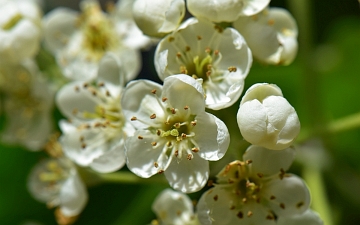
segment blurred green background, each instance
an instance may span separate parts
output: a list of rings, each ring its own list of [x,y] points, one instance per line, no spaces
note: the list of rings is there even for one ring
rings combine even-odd
[[[287,67],[265,66],[255,62],[246,81],[246,88],[257,82],[276,83],[282,90],[284,95],[297,111],[302,125],[302,132],[310,132],[335,120],[356,113],[360,112],[360,41],[360,13],[358,0],[319,0],[315,1],[299,0],[288,0],[290,1],[272,0],[270,6],[286,7],[297,18],[299,29],[299,54],[294,63]],[[322,135],[320,137],[324,146],[327,164],[321,168],[325,191],[321,190],[327,198],[333,219],[333,224],[350,225],[358,225],[360,220],[360,129],[354,129],[345,132]],[[27,221],[36,221],[42,224],[56,224],[53,214],[53,210],[48,210],[45,204],[35,201],[29,194],[26,188],[27,176],[31,168],[41,159],[47,156],[43,153],[33,153],[19,147],[0,145],[0,225],[11,225],[22,224]],[[89,201],[83,213],[75,224],[92,225],[148,224],[155,216],[151,211],[151,204],[158,193],[168,186],[154,185],[104,184],[89,188]],[[143,52],[143,67],[140,77],[157,80],[153,64],[154,49]],[[59,6],[65,6],[78,9],[78,0],[49,0],[44,2],[44,12]],[[235,104],[227,113],[235,124],[239,102]],[[294,163],[291,171],[301,175],[304,169],[301,163]],[[304,11],[293,6],[302,1],[309,2],[311,7]],[[230,130],[231,139],[241,138],[238,130]],[[191,194],[192,199],[198,198],[200,193]],[[311,161],[316,167],[317,162],[315,156]],[[5,118],[0,119],[2,128]],[[308,20],[310,26],[306,25]]]

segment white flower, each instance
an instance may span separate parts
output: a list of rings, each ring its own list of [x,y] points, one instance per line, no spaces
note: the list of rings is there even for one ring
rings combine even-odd
[[[53,128],[53,119],[52,115],[53,111],[53,98],[55,93],[39,71],[34,61],[28,60],[24,60],[21,64],[9,65],[3,65],[0,69],[0,89],[3,94],[3,112],[6,117],[5,126],[1,133],[1,141],[13,144],[19,144],[33,151],[41,150]]]
[[[241,17],[232,25],[243,35],[252,51],[255,58],[261,62],[268,64],[272,64],[281,65],[279,64],[288,65],[295,59],[297,53],[298,47],[297,39],[298,31],[297,25],[295,20],[289,12],[285,9],[273,7],[275,8],[268,8],[264,10],[256,15],[249,17]]]
[[[132,32],[132,26],[135,26],[135,22],[128,19],[121,21],[122,17],[118,17],[115,6],[111,15],[102,12],[100,6],[97,1],[85,0],[81,2],[82,15],[72,10],[63,8],[57,8],[45,16],[44,20],[45,44],[55,55],[58,63],[62,69],[64,75],[70,79],[88,81],[93,80],[96,76],[100,60],[106,52],[111,52],[119,57],[127,74],[133,79],[140,70],[141,62],[140,54],[137,48],[144,43],[136,43],[131,42],[127,43],[129,39],[129,34],[137,34],[143,36],[141,33]],[[133,41],[143,41],[143,39],[133,38]]]
[[[60,139],[64,151],[67,156],[81,166],[89,166],[99,172],[112,172],[119,169],[125,164],[124,141],[127,135],[131,135],[134,131],[132,127],[124,120],[120,104],[120,98],[124,76],[118,61],[111,55],[105,55],[100,64],[99,77],[94,84],[85,83],[78,81],[73,82],[63,87],[58,93],[56,97],[57,104],[60,110],[71,122],[61,121],[60,124],[63,134]]]
[[[206,96],[206,107],[217,110],[231,106],[240,97],[244,84],[244,80],[248,73],[252,63],[252,57],[251,52],[243,38],[235,29],[229,28],[223,29],[209,22],[190,18],[182,24],[180,28],[172,34],[165,37],[159,44],[156,50],[155,57],[155,67],[160,79],[164,80],[168,76],[180,73],[203,79],[203,86]]]
[[[40,45],[41,35],[41,12],[37,4],[31,1],[27,1],[5,1],[0,4],[0,52],[1,64],[5,65],[9,63],[16,64],[27,58],[33,57],[38,51]]]
[[[296,215],[288,217],[279,217],[277,220],[277,225],[320,225],[324,225],[324,223],[321,219],[317,213],[309,209],[300,215]]]
[[[127,139],[126,144],[127,165],[129,169],[137,175],[146,178],[158,173],[164,173],[171,186],[175,189],[184,192],[194,192],[199,190],[206,184],[209,173],[209,164],[207,160],[216,161],[223,157],[229,144],[229,136],[227,128],[223,122],[211,114],[205,112],[204,94],[201,85],[194,79],[186,75],[174,75],[165,79],[163,87],[151,81],[143,80],[130,82],[127,86],[122,97],[122,108],[127,119],[132,121],[134,126],[138,129],[133,136]]]
[[[42,161],[34,167],[29,176],[28,183],[28,188],[33,197],[39,201],[46,203],[48,207],[59,207],[60,213],[66,217],[73,217],[79,215],[86,205],[88,198],[87,190],[84,184],[81,180],[74,164],[68,159],[63,157],[55,159],[50,158]]]
[[[182,193],[174,191],[170,189],[166,189],[160,193],[156,198],[152,205],[152,210],[157,216],[160,222],[159,225],[194,225],[199,224],[194,213],[193,204],[190,198],[186,195]]]
[[[184,0],[136,0],[133,6],[133,10],[134,18],[139,28],[147,35],[155,37],[162,37],[169,33],[173,31],[178,27],[186,12]]]
[[[243,157],[243,161],[235,161],[227,165],[217,176],[217,184],[202,195],[197,206],[198,218],[203,225],[218,225],[237,224],[250,225],[254,224],[269,225],[276,225],[275,219],[284,216],[300,215],[308,209],[310,202],[310,195],[305,183],[298,177],[294,175],[284,173],[290,166],[294,158],[295,149],[289,148],[282,151],[275,151],[252,145],[248,148]]]
[[[253,15],[257,13],[262,10],[269,4],[270,0],[220,0],[222,1],[214,0],[187,0],[187,6],[190,13],[197,17],[202,17],[215,22],[232,22],[236,20],[240,16],[248,16]]]
[[[288,147],[292,144],[299,133],[300,129],[300,123],[295,110],[283,96],[279,87],[272,84],[263,83],[261,84],[255,84],[248,89],[242,99],[237,115],[237,120],[241,133],[245,140],[252,144],[261,146],[275,150],[280,150]]]

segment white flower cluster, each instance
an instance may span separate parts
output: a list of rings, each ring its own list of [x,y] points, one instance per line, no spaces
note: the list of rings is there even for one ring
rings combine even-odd
[[[58,8],[48,13],[41,19],[38,6],[32,1],[21,0],[13,1],[0,2],[0,36],[4,36],[0,46],[0,57],[6,59],[0,63],[0,89],[7,94],[4,111],[9,122],[3,139],[19,142],[31,149],[41,149],[52,131],[50,114],[54,97],[56,106],[65,118],[59,121],[61,135],[46,148],[53,158],[42,162],[34,168],[29,179],[29,188],[34,197],[52,207],[58,207],[56,213],[59,224],[71,224],[85,207],[88,198],[86,188],[78,169],[94,174],[115,172],[125,166],[134,174],[142,178],[149,178],[163,173],[171,188],[181,192],[166,190],[154,201],[153,209],[159,218],[153,224],[210,224],[214,225],[239,224],[273,225],[310,223],[321,224],[321,220],[309,209],[310,195],[307,186],[299,176],[286,173],[294,159],[294,142],[300,130],[300,123],[296,111],[284,97],[279,87],[273,84],[261,83],[252,85],[242,97],[237,115],[232,121],[237,121],[242,137],[231,137],[236,139],[243,138],[251,144],[243,156],[243,161],[237,160],[229,163],[217,176],[217,183],[203,194],[197,205],[195,213],[188,197],[184,194],[200,191],[208,183],[210,174],[210,163],[222,159],[230,145],[230,131],[222,120],[207,111],[212,110],[216,114],[236,103],[241,96],[254,59],[266,64],[287,65],[293,61],[297,52],[297,30],[295,21],[285,9],[268,8],[269,0],[187,0],[122,0],[115,4],[108,5],[107,12],[103,12],[99,3],[94,0],[83,0],[80,4],[81,13],[67,8]],[[140,49],[156,43],[154,66],[162,85],[146,79],[133,80],[141,70]],[[36,53],[41,60],[42,54],[53,59],[53,65],[40,65],[48,76],[61,81],[51,88],[46,84],[52,79],[42,79],[34,61]],[[46,50],[38,52],[42,37]],[[183,21],[187,8],[193,16]],[[61,78],[53,76],[54,70],[62,74]],[[16,88],[7,86],[9,82],[16,83]],[[52,93],[53,89],[58,89],[55,98]],[[60,153],[54,155],[54,148]]]

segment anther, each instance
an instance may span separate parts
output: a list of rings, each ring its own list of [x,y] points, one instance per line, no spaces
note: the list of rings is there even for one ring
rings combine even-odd
[[[188,154],[187,157],[188,160],[192,160],[193,159],[193,155],[192,154]]]
[[[140,139],[143,139],[143,136],[140,136],[139,134],[138,139],[142,140]]]
[[[215,56],[219,55],[220,51],[219,53],[219,50],[215,50],[214,53],[214,55],[217,55]]]
[[[184,110],[188,110],[189,108],[190,107],[186,105],[184,108]]]
[[[190,51],[191,50],[190,46],[186,46],[185,49],[186,51]]]
[[[243,218],[243,214],[240,210],[237,215],[238,218],[242,219]]]
[[[261,178],[264,176],[262,173],[257,173],[257,175],[260,179]]]
[[[304,205],[304,202],[301,202],[297,203],[296,207],[299,208]]]
[[[269,27],[270,26],[274,25],[275,21],[274,19],[270,19],[268,22]]]
[[[208,47],[206,47],[205,50],[206,53],[210,54],[211,53],[211,49]]]
[[[79,138],[82,143],[84,140],[84,136],[80,136],[80,138]]]
[[[208,77],[211,76],[211,71],[208,70],[206,73],[207,78]]]
[[[195,153],[199,152],[199,148],[193,147],[195,148],[190,149],[193,150],[191,151]]]
[[[175,40],[175,38],[171,36],[168,38],[169,43],[170,42],[171,42]]]
[[[154,167],[157,168],[158,168],[158,163],[156,162],[154,162]]]
[[[109,97],[112,95],[110,93],[107,89],[106,91],[106,96]]]
[[[155,119],[156,118],[156,114],[152,114],[150,117],[150,119]]]
[[[217,201],[218,199],[218,195],[216,195],[213,197],[214,201]]]
[[[172,114],[175,114],[176,113],[176,109],[175,108],[171,108],[170,110]]]
[[[230,66],[229,68],[228,66],[228,71],[231,72],[236,72],[237,70],[238,69],[234,66]]]
[[[161,134],[161,130],[158,129],[156,133],[159,137]]]
[[[164,97],[162,98],[162,102],[164,102],[169,98]]]
[[[178,127],[179,129],[181,125],[179,124],[181,123],[175,123],[173,126],[178,129]]]
[[[182,56],[180,52],[177,52],[176,55],[179,59],[181,56]]]
[[[179,152],[178,151],[177,149],[174,154],[176,158],[177,157],[178,157]]]
[[[284,203],[280,203],[280,208],[285,209],[285,204]]]
[[[186,138],[188,136],[184,133],[182,133],[181,136],[182,138]]]
[[[104,85],[104,83],[103,82],[99,82],[98,85],[99,87],[103,87]]]
[[[78,92],[79,92],[80,88],[77,86],[75,86],[75,91]]]
[[[272,200],[276,199],[276,198],[273,194],[271,197],[270,195],[270,200]]]
[[[166,143],[167,147],[171,147],[172,145],[172,143],[173,142],[169,141]]]
[[[191,121],[191,125],[194,126],[198,123],[195,121]]]
[[[152,95],[153,94],[156,94],[156,91],[158,90],[155,89],[151,90]]]
[[[156,146],[157,144],[157,142],[151,142],[152,147],[153,146]]]
[[[202,36],[198,35],[197,38],[197,40],[200,40],[198,41],[202,40]]]
[[[242,201],[244,203],[248,202],[247,201],[247,198],[243,198]]]
[[[160,174],[164,173],[164,170],[160,170],[159,169],[158,174]]]
[[[252,163],[252,160],[247,160],[244,162],[248,165]]]
[[[86,148],[86,144],[84,143],[82,143],[81,146],[84,150]]]
[[[214,186],[213,185],[213,180],[208,180],[207,186],[210,187]]]
[[[83,88],[86,88],[90,85],[88,83],[84,83],[83,86]]]
[[[247,216],[250,217],[254,214],[253,213],[252,211],[248,211]]]
[[[233,204],[230,208],[230,210],[234,210],[236,208]]]
[[[131,119],[131,121],[133,121],[137,120],[137,117],[133,116]]]

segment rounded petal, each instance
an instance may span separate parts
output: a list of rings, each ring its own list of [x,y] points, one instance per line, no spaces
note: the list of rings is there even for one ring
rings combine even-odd
[[[65,216],[69,217],[79,215],[86,205],[88,198],[88,196],[87,191],[85,186],[78,176],[77,174],[74,175],[69,177],[64,183],[61,188],[60,193],[60,209]]]
[[[164,142],[163,144],[159,143],[156,147],[151,144],[155,140],[155,135],[152,136],[151,132],[146,130],[141,130],[135,132],[134,136],[127,138],[125,143],[127,162],[127,167],[134,173],[140,177],[147,178],[156,174],[164,171],[168,168],[169,160],[168,156],[164,153],[164,149],[168,149]]]
[[[125,165],[125,153],[124,140],[120,140],[118,144],[108,151],[107,151],[102,155],[99,157],[94,159],[92,163],[90,165],[91,168],[96,171],[102,173],[108,173],[113,172],[120,169],[121,168]]]
[[[152,205],[152,209],[155,213],[160,221],[165,224],[182,225],[187,224],[187,222],[191,221],[194,215],[193,210],[193,205],[191,199],[186,195],[182,193],[174,191],[170,189],[166,189],[157,196]]]
[[[281,216],[286,216],[299,215],[306,211],[309,207],[310,203],[310,194],[308,189],[306,185],[303,180],[295,175],[291,174],[284,174],[284,175],[272,180],[263,187],[264,193],[262,194],[264,198],[270,199],[269,204],[270,208],[274,211],[276,215]]]
[[[247,0],[242,2],[244,2],[244,5],[242,10],[240,13],[241,16],[250,16],[256,14],[264,9],[270,2],[270,0]]]
[[[286,216],[279,217],[277,221],[277,225],[305,225],[303,224],[310,225],[323,225],[324,223],[319,216],[318,213],[315,212],[309,209],[308,210],[303,213],[303,214],[291,216],[290,217]]]
[[[182,158],[178,160],[174,158],[165,172],[165,175],[171,187],[182,192],[186,193],[190,193],[195,192],[200,190],[204,187],[207,182],[209,175],[209,163],[205,160],[200,157],[196,154],[193,154],[193,158],[190,160],[188,160],[185,153]]]
[[[194,133],[200,135],[195,135],[194,140],[199,145],[200,149],[198,153],[203,159],[207,160],[216,161],[222,158],[225,154],[228,148],[230,141],[230,137],[226,125],[219,119],[211,114],[204,112],[205,113],[198,114],[195,118],[197,123],[193,130]]]
[[[257,83],[253,85],[245,92],[245,93],[241,101],[240,106],[246,102],[252,100],[256,99],[260,101],[261,103],[266,97],[271,96],[283,96],[281,89],[276,85],[275,84],[261,83]]]
[[[289,169],[291,165],[295,158],[295,148],[287,148],[281,151],[272,150],[264,148],[259,146],[251,145],[246,151],[243,156],[244,161],[250,160],[252,161],[251,165],[251,169],[254,174],[260,173],[266,176],[277,174],[281,170],[285,171]]]
[[[168,98],[168,103],[176,109],[182,109],[187,105],[191,110],[191,114],[195,115],[205,110],[205,102],[203,90],[201,84],[193,78],[187,75],[181,74],[179,75],[174,75],[166,78],[164,81],[162,96]]]

